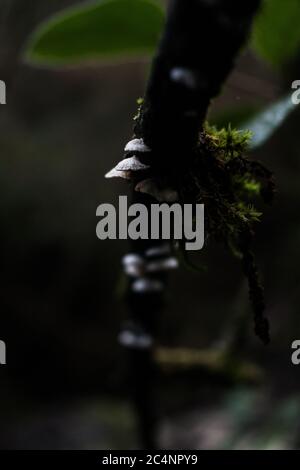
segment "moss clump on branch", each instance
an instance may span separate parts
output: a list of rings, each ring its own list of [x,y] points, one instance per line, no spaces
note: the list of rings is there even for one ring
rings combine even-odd
[[[269,342],[269,327],[268,322],[264,315],[265,308],[263,290],[259,277],[254,257],[251,251],[251,243],[254,233],[254,226],[259,221],[262,214],[257,207],[260,198],[266,203],[272,203],[275,190],[275,186],[272,173],[259,162],[251,160],[244,156],[251,138],[251,133],[230,128],[218,130],[206,123],[199,137],[199,143],[190,160],[190,164],[178,182],[181,203],[200,203],[205,205],[206,240],[211,239],[221,242],[242,260],[243,269],[248,280],[250,299],[254,313],[255,331],[265,344]]]
[[[241,235],[245,233],[252,233],[254,224],[259,221],[262,214],[255,205],[260,196],[265,203],[272,202],[275,187],[272,173],[260,163],[246,158],[244,155],[252,135],[249,131],[243,132],[231,128],[219,130],[206,124],[204,129],[200,136],[198,146],[192,158],[189,167],[181,179],[179,191],[183,202],[201,203],[205,205],[206,217],[206,235],[224,243],[230,247],[234,246],[238,252]]]

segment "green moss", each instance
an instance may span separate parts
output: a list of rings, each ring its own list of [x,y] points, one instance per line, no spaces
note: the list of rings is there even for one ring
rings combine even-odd
[[[251,139],[252,135],[251,131],[241,131],[236,129],[232,129],[230,123],[227,128],[223,128],[219,130],[214,126],[210,126],[206,121],[204,128],[205,132],[217,150],[223,152],[223,158],[228,160],[237,156],[238,156],[246,150]]]
[[[256,207],[259,197],[266,202],[271,202],[274,194],[274,185],[272,173],[259,162],[248,159],[245,155],[251,136],[251,132],[243,132],[229,127],[218,130],[207,123],[199,139],[199,144],[191,160],[191,164],[180,182],[180,189],[182,202],[190,201],[205,204],[206,218],[206,235],[221,240],[227,245],[232,246],[239,243],[239,239],[242,233],[247,232],[251,234],[255,223],[259,221],[262,214]]]
[[[134,121],[139,121],[139,120],[141,116],[142,108],[144,103],[144,99],[141,97],[140,96],[137,100],[137,103],[138,107],[137,114],[133,117]]]
[[[253,238],[255,225],[260,221],[262,213],[258,205],[260,199],[266,203],[272,202],[275,188],[272,173],[259,162],[248,159],[245,155],[251,136],[251,132],[243,132],[230,127],[219,130],[206,123],[203,131],[200,135],[198,146],[191,159],[191,163],[178,184],[182,202],[201,203],[205,205],[205,223],[207,240],[213,239],[223,243],[234,255],[242,259],[245,274],[248,279],[250,298],[253,307],[256,333],[266,344],[269,339],[268,324],[264,316],[264,308],[263,289],[260,283],[254,257],[251,251],[251,242]]]

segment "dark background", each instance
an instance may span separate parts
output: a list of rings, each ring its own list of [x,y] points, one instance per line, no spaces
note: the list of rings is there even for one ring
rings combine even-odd
[[[126,183],[105,180],[103,175],[121,158],[124,144],[132,134],[132,118],[136,111],[136,99],[143,94],[148,68],[147,62],[64,70],[34,69],[22,63],[22,52],[29,34],[45,17],[76,1],[56,0],[0,0],[0,79],[7,82],[7,105],[0,106],[0,338],[7,343],[7,366],[0,366],[0,448],[41,449],[128,448],[136,446],[135,420],[129,397],[127,374],[127,359],[117,342],[119,326],[126,313],[118,293],[121,278],[120,259],[127,249],[126,242],[96,240],[96,207],[103,202],[117,203],[118,194],[128,194]],[[266,211],[263,221],[257,228],[255,250],[264,280],[272,334],[272,343],[266,348],[254,337],[245,284],[239,263],[217,245],[209,245],[195,257],[209,267],[206,273],[189,272],[183,267],[172,276],[168,296],[168,307],[161,321],[160,345],[199,349],[211,347],[221,338],[236,313],[249,313],[248,339],[238,352],[238,359],[246,359],[262,369],[262,382],[254,385],[212,376],[209,370],[177,371],[162,376],[159,387],[162,416],[159,433],[163,447],[178,448],[296,448],[299,440],[300,398],[299,394],[300,370],[291,364],[291,342],[300,337],[299,303],[300,259],[299,110],[295,111],[275,136],[254,155],[275,171],[278,190],[275,205]],[[245,49],[221,96],[213,106],[211,122],[233,110],[260,107],[289,92],[293,80],[299,79],[300,65],[296,61],[280,76]]]

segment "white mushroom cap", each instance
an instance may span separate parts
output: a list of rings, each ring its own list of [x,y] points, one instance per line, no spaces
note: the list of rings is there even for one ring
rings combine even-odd
[[[141,153],[145,152],[149,152],[152,150],[147,146],[145,145],[143,140],[142,138],[140,139],[134,139],[127,143],[124,150],[126,152],[141,152]]]
[[[133,157],[126,158],[120,161],[115,168],[116,171],[136,171],[145,170],[150,168],[150,166],[142,163],[136,156],[131,156]]]
[[[161,245],[152,247],[154,248],[150,248],[146,251],[145,255],[148,257],[153,257],[166,255],[170,253],[170,245],[168,244],[165,244]]]
[[[174,257],[168,257],[170,258],[159,260],[153,261],[147,264],[147,272],[151,273],[159,271],[166,271],[174,269],[177,269],[179,265],[178,260]]]
[[[119,334],[119,341],[121,345],[130,348],[143,349],[147,349],[151,347],[153,343],[153,340],[151,336],[145,333],[136,333],[130,330],[125,330]]]
[[[123,265],[136,264],[142,264],[143,262],[143,258],[139,254],[133,253],[129,253],[122,258],[122,263]]]
[[[159,188],[155,180],[151,179],[147,179],[139,182],[135,187],[136,191],[151,195],[153,197],[159,202],[173,203],[179,200],[179,195],[177,191],[170,188]]]
[[[117,171],[114,167],[113,169],[109,171],[109,172],[105,174],[105,178],[121,178],[129,180],[131,179],[131,172],[129,171]]]
[[[146,278],[142,278],[133,282],[132,287],[132,291],[136,293],[147,293],[158,292],[163,291],[164,287],[163,283],[157,280],[150,279]]]
[[[122,263],[124,268],[124,272],[128,275],[134,277],[138,277],[142,275],[144,270],[144,264],[145,264],[143,259],[140,255],[136,254],[129,254],[125,256],[124,256],[122,260]]]

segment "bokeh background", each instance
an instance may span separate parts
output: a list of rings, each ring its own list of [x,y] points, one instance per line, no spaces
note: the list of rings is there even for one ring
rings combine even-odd
[[[122,155],[123,147],[132,133],[132,118],[136,111],[136,99],[143,94],[149,66],[148,61],[58,70],[31,67],[22,61],[22,54],[30,32],[49,15],[77,2],[73,0],[0,0],[0,79],[7,83],[7,104],[0,107],[0,337],[7,345],[7,366],[0,366],[0,449],[99,449],[136,448],[138,438],[128,384],[128,359],[117,342],[119,327],[127,313],[118,294],[121,280],[120,259],[128,248],[126,242],[96,240],[96,207],[103,202],[117,203],[118,194],[128,194],[126,183],[105,180],[103,176]],[[266,296],[272,329],[272,343],[266,348],[254,337],[245,284],[239,263],[219,245],[208,245],[196,258],[208,267],[207,272],[195,273],[183,267],[171,277],[167,308],[161,320],[159,344],[172,348],[185,348],[202,351],[214,346],[232,326],[232,318],[241,313],[249,316],[246,339],[235,353],[237,361],[250,363],[260,379],[238,378],[233,373],[214,373],[208,364],[165,369],[158,384],[161,416],[158,433],[163,448],[297,448],[300,440],[300,369],[291,364],[291,342],[300,337],[300,228],[299,141],[300,113],[296,108],[276,134],[254,155],[275,171],[278,191],[275,206],[266,210],[262,223],[258,225],[255,250],[266,288]],[[214,103],[210,118],[212,122],[226,121],[233,112],[259,108],[290,92],[292,81],[300,78],[300,60],[294,59],[280,74],[249,50],[245,48],[219,99]]]

